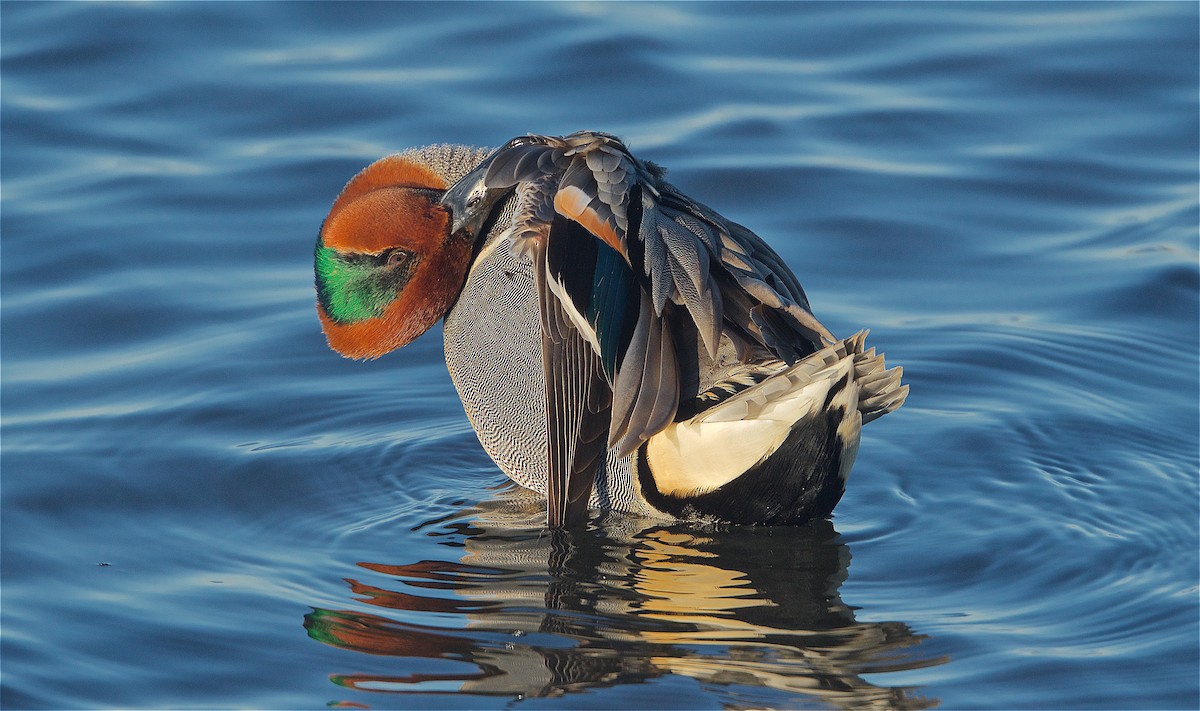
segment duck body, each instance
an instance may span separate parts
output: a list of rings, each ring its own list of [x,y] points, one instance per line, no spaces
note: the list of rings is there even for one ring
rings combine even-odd
[[[774,252],[753,233],[679,193],[656,166],[636,160],[618,140],[605,134],[582,133],[564,137],[522,136],[494,153],[452,145],[416,149],[392,158],[416,165],[438,177],[439,205],[449,220],[442,237],[447,253],[465,242],[473,247],[443,320],[447,366],[483,448],[514,482],[548,496],[548,524],[557,527],[585,521],[588,508],[680,519],[694,518],[748,524],[796,524],[830,513],[840,498],[857,451],[861,425],[899,407],[907,393],[898,368],[885,369],[882,357],[864,348],[865,333],[838,341],[817,321],[797,280]],[[336,202],[317,246],[340,239],[326,233],[338,209]],[[325,280],[318,265],[318,295]],[[435,309],[445,299],[430,295]]]

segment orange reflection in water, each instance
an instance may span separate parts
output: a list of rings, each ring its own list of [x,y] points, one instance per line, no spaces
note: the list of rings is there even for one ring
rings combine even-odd
[[[398,658],[396,675],[331,674],[336,684],[360,691],[433,694],[458,693],[494,696],[553,696],[673,675],[695,679],[731,707],[762,705],[765,697],[783,705],[811,703],[847,708],[927,708],[937,704],[908,688],[873,685],[863,675],[923,668],[947,661],[919,655],[920,637],[901,622],[860,623],[838,595],[851,555],[827,521],[800,529],[730,529],[699,531],[623,520],[586,532],[545,532],[536,517],[515,516],[509,503],[473,510],[461,560],[393,564],[359,563],[372,581],[346,580],[361,608],[312,611],[304,621],[310,637],[335,647]],[[465,665],[461,672],[430,673],[426,664],[407,674],[402,659],[447,660]],[[774,691],[775,697],[755,692],[753,700],[743,698],[753,689]]]

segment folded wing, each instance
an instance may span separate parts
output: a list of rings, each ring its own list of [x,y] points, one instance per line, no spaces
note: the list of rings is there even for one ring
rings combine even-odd
[[[833,339],[812,314],[800,284],[776,254],[753,233],[682,194],[664,180],[662,169],[634,158],[617,138],[603,133],[581,132],[564,137],[526,136],[512,140],[483,164],[483,189],[517,188],[518,201],[512,229],[514,247],[533,256],[543,319],[543,347],[551,448],[551,518],[569,522],[583,515],[595,470],[608,446],[624,457],[673,421],[680,401],[680,368],[672,325],[678,318],[691,321],[710,356],[715,359],[723,336],[734,344],[742,357],[773,357],[795,362]]]

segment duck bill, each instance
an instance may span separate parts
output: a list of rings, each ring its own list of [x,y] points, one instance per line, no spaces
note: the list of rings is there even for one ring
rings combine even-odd
[[[452,217],[451,235],[464,235],[473,240],[480,236],[483,227],[497,204],[505,198],[512,187],[492,188],[487,187],[487,175],[496,154],[494,154],[453,185],[443,196],[440,202],[449,212]]]

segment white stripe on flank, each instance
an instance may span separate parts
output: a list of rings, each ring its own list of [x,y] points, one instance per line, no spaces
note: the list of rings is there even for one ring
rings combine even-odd
[[[576,308],[574,304],[567,295],[564,286],[547,272],[544,276],[550,290],[555,296],[579,332],[588,342],[599,356],[601,352],[597,337],[594,329],[586,319]]]

